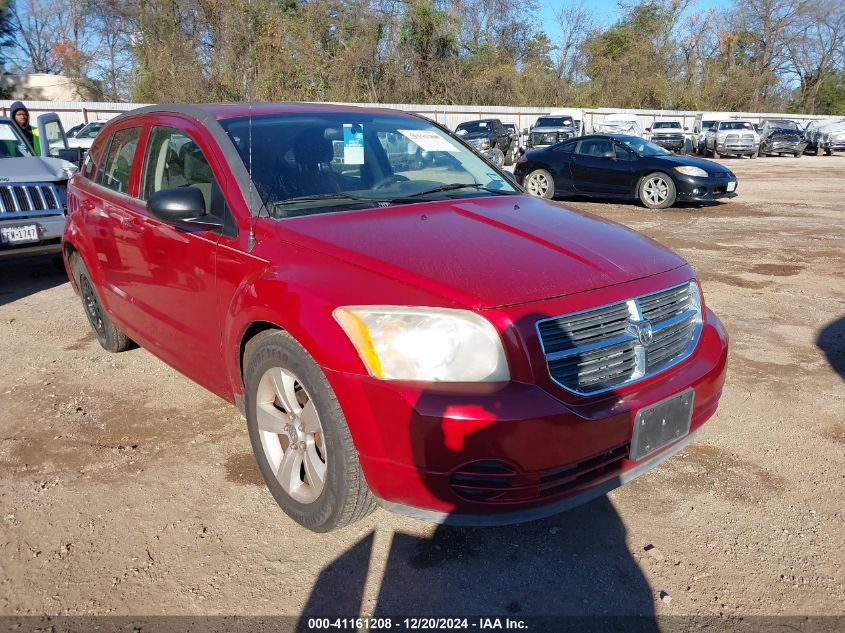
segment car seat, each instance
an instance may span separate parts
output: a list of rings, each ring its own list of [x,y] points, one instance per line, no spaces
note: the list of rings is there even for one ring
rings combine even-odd
[[[342,191],[341,181],[336,173],[331,169],[330,164],[334,156],[333,143],[324,137],[323,130],[319,129],[311,129],[300,134],[294,145],[294,154],[299,172],[298,177],[300,181],[300,195],[317,195]]]

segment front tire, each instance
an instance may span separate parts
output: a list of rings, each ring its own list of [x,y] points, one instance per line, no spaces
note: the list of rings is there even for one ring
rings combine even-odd
[[[536,169],[528,174],[524,181],[525,189],[532,195],[546,199],[552,199],[555,187],[552,175],[547,171],[543,169]]]
[[[78,254],[73,256],[71,263],[72,274],[75,278],[87,319],[100,345],[107,351],[114,353],[118,353],[126,350],[133,346],[133,342],[121,331],[113,323],[103,307],[94,284],[91,280],[89,273]]]
[[[366,483],[344,415],[333,391],[321,369],[304,348],[285,331],[267,331],[253,338],[247,345],[245,356],[245,401],[249,436],[259,469],[273,497],[284,512],[299,524],[315,532],[327,532],[349,524],[366,516],[375,509],[375,500]]]
[[[653,172],[642,179],[638,190],[640,201],[647,207],[651,209],[663,209],[672,206],[675,202],[677,197],[676,186],[670,177],[661,172]]]

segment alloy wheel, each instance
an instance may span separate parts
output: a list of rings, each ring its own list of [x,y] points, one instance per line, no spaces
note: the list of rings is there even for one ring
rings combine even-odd
[[[648,203],[652,205],[659,205],[666,201],[669,194],[669,186],[663,178],[659,177],[653,177],[648,180],[643,187],[643,191]]]
[[[297,502],[307,504],[315,502],[322,492],[326,482],[327,466],[327,454],[323,431],[318,413],[310,396],[296,375],[285,369],[273,366],[264,373],[259,383],[256,400],[257,425],[264,454],[277,480],[286,493]]]
[[[540,197],[544,197],[549,188],[549,182],[545,175],[541,173],[533,173],[528,177],[526,184],[526,188],[530,194]]]

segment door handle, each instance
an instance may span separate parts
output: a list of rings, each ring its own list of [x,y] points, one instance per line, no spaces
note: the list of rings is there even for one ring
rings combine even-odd
[[[94,210],[96,205],[89,199],[84,199],[81,205],[82,209],[86,211],[90,211]]]

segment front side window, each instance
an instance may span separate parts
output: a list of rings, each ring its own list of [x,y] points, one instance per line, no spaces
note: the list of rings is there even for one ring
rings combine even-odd
[[[33,157],[33,153],[12,123],[0,122],[0,158],[8,158]]]
[[[102,160],[96,175],[96,183],[123,194],[128,194],[131,169],[141,130],[140,126],[117,131],[112,136],[107,150]]]
[[[141,198],[146,201],[154,193],[161,190],[182,187],[193,187],[202,191],[207,213],[223,221],[224,217],[222,193],[214,176],[209,162],[195,141],[183,131],[169,127],[157,126],[152,129],[146,153],[141,191]]]
[[[49,120],[44,125],[44,129],[46,137],[46,141],[50,150],[50,155],[55,155],[57,149],[64,149],[65,145],[65,139],[59,122],[55,120]],[[42,146],[45,141],[41,139]]]
[[[265,115],[220,120],[221,124],[233,142],[263,201],[272,215],[279,218],[450,198],[518,193],[494,168],[442,129],[424,120],[400,115],[338,112]]]
[[[608,140],[602,139],[592,139],[580,142],[576,153],[582,155],[596,157],[601,157],[608,153],[612,153],[613,151],[612,143]]]

